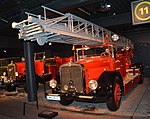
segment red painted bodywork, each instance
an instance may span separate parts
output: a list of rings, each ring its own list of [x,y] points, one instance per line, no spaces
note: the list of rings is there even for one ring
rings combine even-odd
[[[35,70],[36,74],[40,75],[41,76],[44,72],[44,62],[42,61],[36,61],[34,62],[35,64]],[[25,75],[25,62],[19,62],[15,63],[16,65],[16,70],[19,74],[20,75]]]
[[[24,75],[25,75],[25,62],[19,62],[15,63],[16,65],[16,71],[19,73],[17,74]]]
[[[89,93],[88,87],[88,83],[91,79],[98,80],[99,76],[105,71],[114,71],[116,68],[116,66],[114,58],[110,57],[96,56],[94,57],[86,58],[78,61],[78,63],[83,64],[84,64],[84,69],[86,73],[85,72],[86,77],[85,75],[86,79],[86,92]]]
[[[101,75],[104,71],[114,71],[115,73],[116,69],[121,75],[123,81],[125,80],[125,76],[126,76],[128,72],[125,71],[130,68],[133,63],[132,61],[133,55],[133,50],[129,49],[130,50],[123,49],[125,50],[120,49],[116,51],[116,58],[109,56],[96,56],[88,57],[83,59],[79,59],[77,62],[84,65],[85,76],[86,80],[86,93],[88,94],[90,91],[88,86],[88,82],[92,79],[93,80],[98,80]],[[129,87],[133,87],[133,85],[132,83],[131,86],[125,86],[124,89],[124,94],[127,94],[125,93],[129,91],[127,90],[131,88]],[[137,78],[136,83],[139,81],[139,78]],[[84,55],[84,53],[81,54]],[[138,73],[140,73],[139,70]],[[130,81],[129,83],[131,83]]]
[[[52,78],[55,79],[58,73],[59,66],[70,61],[70,57],[68,58],[63,58],[57,57],[55,58],[47,58],[44,60],[36,60],[34,61],[35,67],[35,73],[39,75],[40,76],[41,76],[46,73],[50,73],[52,74]],[[20,76],[21,75],[24,76],[25,74],[25,62],[19,62],[15,63],[16,65],[16,70]],[[51,64],[45,63],[46,59],[47,61],[49,60],[53,60],[55,61]]]

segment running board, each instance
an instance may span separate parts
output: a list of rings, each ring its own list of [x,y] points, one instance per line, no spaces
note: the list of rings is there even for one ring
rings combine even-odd
[[[139,81],[140,80],[140,76],[139,73],[135,73],[134,75],[130,73],[128,73],[125,77],[123,82],[124,86],[124,95],[125,95],[131,90],[129,89],[133,89],[131,88],[136,85]]]
[[[94,98],[92,97],[94,96],[79,96],[79,98],[90,99]]]

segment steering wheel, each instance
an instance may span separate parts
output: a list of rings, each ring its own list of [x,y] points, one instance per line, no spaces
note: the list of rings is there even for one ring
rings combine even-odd
[[[106,56],[110,55],[106,52],[103,52],[103,54],[102,52],[100,56]]]

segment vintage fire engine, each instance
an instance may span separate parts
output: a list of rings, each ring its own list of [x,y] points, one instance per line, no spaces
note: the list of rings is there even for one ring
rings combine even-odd
[[[15,91],[16,89],[16,87],[20,87],[25,86],[25,74],[26,76],[25,69],[25,61],[12,62],[14,61],[12,60],[10,64],[7,65],[7,69],[6,72],[2,73],[5,75],[1,76],[1,79],[3,83],[3,87],[8,91]],[[43,58],[45,53],[43,52],[39,52],[41,53],[35,53],[34,57],[35,57],[34,61],[35,65],[35,72],[36,76],[37,84],[43,82],[41,78],[40,80],[40,77],[44,77],[46,80],[50,80],[52,77],[52,75],[49,69],[49,72],[43,68],[46,68],[44,67],[45,63],[44,62],[44,58]],[[23,58],[22,58],[23,60],[25,59]]]
[[[37,85],[38,87],[38,83],[43,83],[44,81],[48,81],[52,79],[52,78],[55,79],[58,73],[58,69],[61,64],[62,66],[62,64],[70,61],[70,57],[68,58],[62,58],[58,57],[52,58],[44,58],[45,56],[45,52],[41,52],[37,53],[34,53],[34,59],[35,69],[36,77],[35,77],[37,81]],[[26,77],[25,68],[25,61],[15,62],[11,61],[11,63],[7,65],[7,71],[3,73],[5,75],[1,76],[1,87],[5,88],[8,91],[15,91],[16,89],[16,87],[24,87],[25,85],[25,75]],[[22,59],[24,60],[23,57]]]
[[[19,38],[26,40],[37,41],[39,45],[44,45],[44,43],[51,42],[73,44],[75,53],[74,51],[75,62],[71,61],[60,66],[58,76],[56,79],[52,79],[49,83],[49,85],[52,89],[52,94],[46,94],[46,100],[52,100],[59,101],[62,105],[67,105],[71,104],[74,100],[78,101],[99,102],[106,102],[108,109],[112,111],[115,111],[119,109],[122,95],[124,95],[137,83],[142,83],[144,78],[143,75],[143,68],[142,64],[138,63],[133,63],[133,45],[130,40],[122,36],[116,34],[104,28],[85,20],[74,15],[69,13],[65,14],[59,12],[43,6],[44,10],[44,17],[37,15],[28,13],[28,19],[23,21],[19,23],[13,23],[11,27],[20,29]],[[46,16],[48,11],[52,11],[58,13],[60,17],[50,19]]]

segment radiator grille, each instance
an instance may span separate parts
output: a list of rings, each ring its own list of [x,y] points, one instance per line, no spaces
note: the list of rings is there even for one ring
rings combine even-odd
[[[63,91],[63,87],[66,85],[69,86],[69,82],[72,81],[73,81],[74,86],[77,92],[82,93],[83,91],[83,77],[82,66],[79,64],[72,63],[70,64],[68,63],[62,66],[61,67],[60,69],[61,73],[61,78],[60,76],[61,83],[61,87]]]

